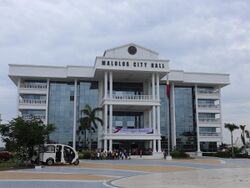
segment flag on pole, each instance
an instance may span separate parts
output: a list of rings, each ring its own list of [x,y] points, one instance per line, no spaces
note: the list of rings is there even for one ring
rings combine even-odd
[[[166,89],[166,95],[169,99],[170,97],[170,82],[167,78]]]

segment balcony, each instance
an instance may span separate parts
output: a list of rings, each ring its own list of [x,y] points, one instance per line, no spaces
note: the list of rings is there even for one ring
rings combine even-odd
[[[220,105],[216,105],[206,104],[198,104],[198,107],[201,108],[215,109],[219,109],[220,107]]]
[[[206,136],[211,137],[209,136],[213,137],[217,137],[221,136],[221,133],[215,132],[204,132],[199,134],[201,135],[199,136]]]
[[[205,112],[216,113],[220,113],[220,105],[208,104],[198,104],[198,110],[199,112],[203,112],[207,113]]]
[[[197,97],[203,99],[219,99],[220,95],[219,90],[217,89],[198,89],[197,92]]]
[[[200,138],[199,136],[200,143],[201,142],[208,142],[212,141],[217,142],[221,142],[222,136],[221,138],[221,133],[219,132],[202,132],[204,133],[199,133]]]
[[[19,104],[23,104],[36,105],[46,105],[46,99],[20,99],[19,102]]]
[[[128,100],[131,101],[131,100],[134,101],[144,101],[153,100],[153,99],[152,95],[137,95],[125,96],[113,95],[113,99],[117,100],[128,101]]]
[[[20,86],[20,88],[29,89],[47,89],[47,84],[45,83],[21,83]]]
[[[20,86],[19,92],[23,94],[46,94],[47,92],[47,84],[45,83],[21,83]]]
[[[107,102],[108,104],[121,105],[121,106],[125,105],[140,106],[144,106],[159,105],[160,101],[156,99],[155,98],[154,100],[152,95],[116,95],[118,94],[114,95],[110,98],[104,99],[104,103]]]
[[[46,117],[45,115],[38,115],[24,114],[26,115],[22,115],[23,119],[28,120],[30,120],[34,118],[35,119],[39,119],[43,121],[45,121]]]
[[[203,123],[208,124],[213,123],[211,124],[216,123],[214,124],[219,123],[220,123],[220,119],[218,118],[199,118],[199,123]]]

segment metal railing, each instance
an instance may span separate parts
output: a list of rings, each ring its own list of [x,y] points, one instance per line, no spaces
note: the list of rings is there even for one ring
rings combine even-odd
[[[215,132],[207,132],[205,133],[206,132],[198,134],[201,136],[212,136],[215,137],[213,136],[217,137],[221,136],[221,133]]]
[[[199,118],[199,122],[204,123],[220,123],[220,119],[216,118],[218,119],[212,118]]]
[[[46,103],[46,99],[20,99],[19,102],[20,104],[24,104],[39,105],[45,105]]]
[[[20,86],[20,88],[31,89],[47,89],[47,84],[45,83],[21,83]]]
[[[22,117],[26,120],[30,120],[34,118],[36,119],[40,119],[44,121],[46,118],[46,116],[44,115],[33,115],[29,114],[27,115],[22,115]]]
[[[153,99],[152,95],[137,95],[125,96],[117,95],[113,95],[113,99],[118,100],[135,100],[142,101],[151,100]]]
[[[200,94],[219,94],[219,90],[217,89],[199,89],[198,87],[197,92]]]
[[[198,107],[201,108],[214,108],[218,109],[221,107],[219,105],[205,104],[198,104]]]

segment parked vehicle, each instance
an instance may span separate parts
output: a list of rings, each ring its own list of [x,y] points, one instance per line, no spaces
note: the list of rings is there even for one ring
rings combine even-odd
[[[77,165],[79,164],[79,159],[78,154],[71,146],[60,144],[46,144],[42,146],[40,146],[40,162],[41,162],[48,165],[59,164],[67,164],[65,163]],[[38,148],[37,146],[35,154],[32,158],[32,160],[33,162],[38,161]]]

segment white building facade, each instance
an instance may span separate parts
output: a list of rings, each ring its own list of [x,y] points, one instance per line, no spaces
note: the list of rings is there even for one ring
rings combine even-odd
[[[169,69],[169,60],[162,60],[158,58],[158,53],[135,44],[129,44],[106,50],[103,56],[97,56],[93,67],[81,66],[69,66],[65,67],[9,64],[9,76],[17,87],[17,115],[27,119],[34,117],[43,120],[45,124],[50,123],[56,125],[56,130],[51,136],[52,142],[69,144],[75,147],[80,147],[85,144],[82,133],[78,131],[79,120],[83,115],[80,111],[88,104],[93,108],[101,108],[97,115],[103,120],[103,125],[99,125],[92,139],[93,148],[98,148],[107,151],[125,149],[136,155],[139,151],[146,155],[157,155],[167,148],[169,138],[171,148],[181,149],[188,152],[214,152],[222,141],[221,88],[229,84],[229,74],[195,73]],[[167,78],[170,82],[170,88],[169,97],[166,96],[166,84]]]

